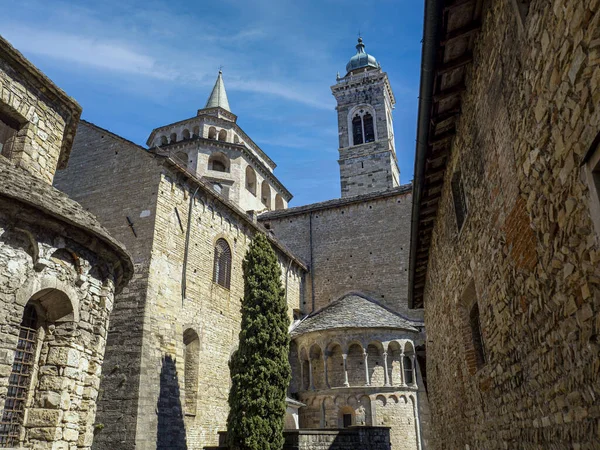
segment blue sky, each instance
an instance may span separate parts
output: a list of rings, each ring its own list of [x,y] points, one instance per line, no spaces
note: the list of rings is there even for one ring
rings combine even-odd
[[[355,52],[357,34],[360,28],[368,52],[376,56],[389,76],[397,101],[394,115],[396,144],[402,184],[412,180],[424,0],[218,0],[144,0],[106,0],[98,2],[47,0],[20,0],[18,9],[13,0],[0,0],[1,9],[10,11],[10,20],[3,22],[0,33],[62,88],[83,106],[83,118],[142,145],[153,128],[193,116],[205,104],[221,64],[232,111],[238,115],[238,123],[278,165],[275,173],[294,195],[291,205],[298,205],[340,197],[335,102],[330,90],[338,71],[343,77],[346,62]]]

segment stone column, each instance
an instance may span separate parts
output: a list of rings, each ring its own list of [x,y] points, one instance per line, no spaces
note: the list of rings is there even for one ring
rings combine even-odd
[[[417,382],[416,365],[416,357],[413,353],[413,355],[411,355],[412,366],[412,370],[413,386],[417,386]]]
[[[328,359],[328,355],[325,353],[323,354],[324,358],[324,372],[325,384],[328,389],[331,387],[329,383],[328,374],[328,365],[327,363]]]
[[[304,380],[303,375],[304,369],[303,371],[304,366],[303,364],[303,360],[300,359],[300,383],[299,390],[302,391],[304,390]]]
[[[400,356],[400,364],[401,380],[401,384],[402,386],[406,386],[405,378],[404,365],[404,353],[401,353]]]
[[[365,386],[370,386],[369,374],[368,363],[368,354],[365,350],[363,353],[365,369],[365,376],[366,382]]]
[[[312,361],[309,357],[308,363],[309,361],[309,389],[314,391],[315,389],[313,375],[312,365]]]
[[[348,387],[350,386],[349,383],[347,369],[347,354],[342,354],[343,359],[344,377],[344,387]]]
[[[387,351],[383,353],[384,373],[384,385],[386,386],[390,386],[388,368],[387,355]]]

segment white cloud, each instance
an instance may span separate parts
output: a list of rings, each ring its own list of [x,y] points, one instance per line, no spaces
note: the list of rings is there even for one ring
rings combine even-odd
[[[176,74],[164,67],[160,67],[155,58],[129,47],[125,43],[114,41],[106,41],[98,39],[55,31],[22,27],[9,27],[3,30],[5,36],[16,48],[25,53],[40,55],[57,60],[75,63],[105,70],[153,77],[158,79],[169,80],[176,78]]]

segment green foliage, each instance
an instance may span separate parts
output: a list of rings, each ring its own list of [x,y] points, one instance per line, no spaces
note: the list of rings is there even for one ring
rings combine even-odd
[[[288,358],[290,341],[288,332],[289,322],[284,290],[281,284],[281,272],[276,255],[266,237],[257,233],[251,244],[243,263],[245,286],[242,308],[242,319],[238,350],[233,354],[230,366],[232,386],[229,396],[230,411],[227,424],[228,436],[228,444],[231,450],[281,450],[284,442],[283,433],[286,407],[285,398],[291,375],[291,371]]]

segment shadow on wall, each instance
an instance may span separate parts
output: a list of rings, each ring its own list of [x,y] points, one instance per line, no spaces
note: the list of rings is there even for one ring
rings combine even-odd
[[[180,390],[175,361],[170,355],[165,355],[162,361],[162,365],[160,377],[160,389],[157,407],[158,422],[157,431],[157,450],[187,450],[186,435],[183,410],[180,398]]]

